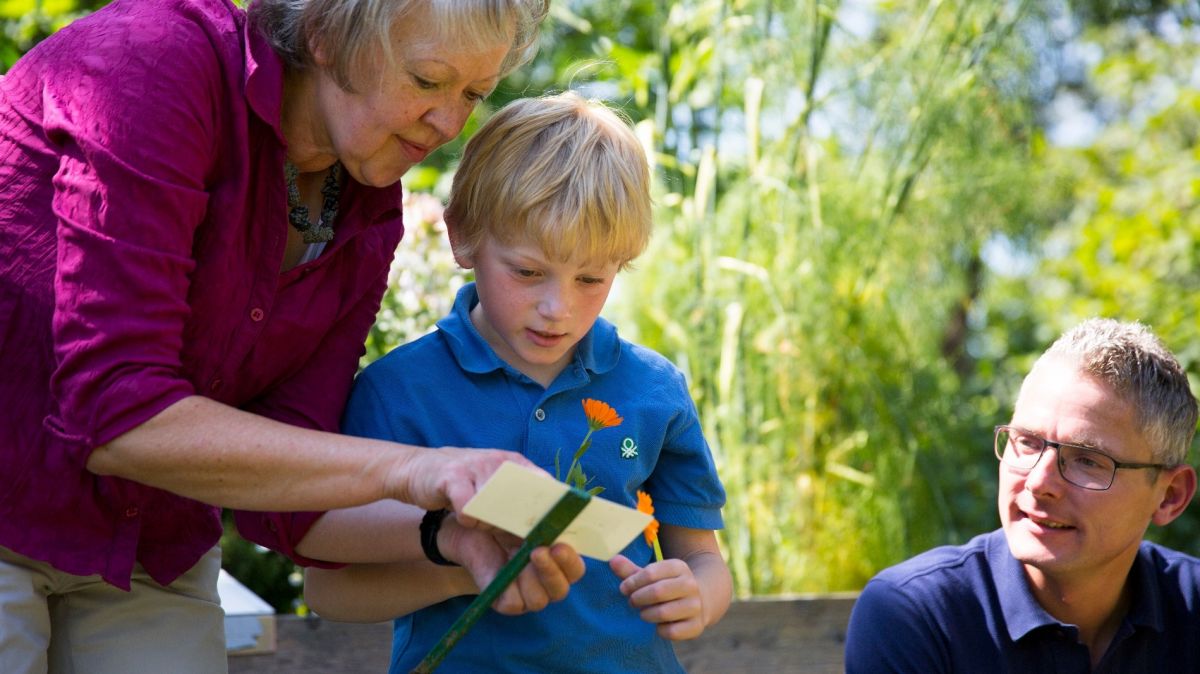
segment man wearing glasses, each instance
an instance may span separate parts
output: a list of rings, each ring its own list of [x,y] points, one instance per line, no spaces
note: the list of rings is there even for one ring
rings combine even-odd
[[[963,546],[936,548],[880,573],[866,586],[851,615],[846,647],[846,672],[1200,672],[1200,559],[1141,540],[1149,524],[1166,525],[1182,513],[1196,492],[1197,474],[1185,461],[1197,424],[1197,404],[1179,361],[1143,326],[1093,318],[1065,334],[1041,356],[1021,386],[1011,423],[995,427],[994,450],[999,462],[999,530],[976,537]]]

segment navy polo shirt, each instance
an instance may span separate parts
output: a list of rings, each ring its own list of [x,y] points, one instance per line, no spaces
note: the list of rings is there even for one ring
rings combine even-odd
[[[1058,622],[1037,603],[1026,581],[1022,565],[1011,554],[1002,529],[976,537],[963,546],[938,547],[882,572],[869,582],[853,608],[846,642],[846,669],[848,673],[908,672],[926,674],[939,672],[1092,673],[1088,648],[1078,642],[1077,627]],[[1200,672],[1200,559],[1143,541],[1128,578],[1132,591],[1132,605],[1095,672]]]
[[[432,333],[396,349],[366,368],[356,381],[342,424],[346,433],[422,445],[493,448],[518,451],[554,475],[556,454],[564,472],[588,429],[581,400],[590,397],[610,404],[624,420],[618,426],[596,431],[581,464],[594,485],[605,487],[601,497],[633,507],[639,488],[653,496],[656,517],[663,523],[699,529],[721,529],[725,495],[683,376],[669,361],[652,351],[620,339],[613,325],[600,318],[578,345],[572,361],[546,389],[500,359],[473,326],[468,314],[477,301],[474,283],[460,289],[453,310]],[[537,613],[507,617],[488,611],[439,666],[438,672],[682,672],[671,643],[656,636],[655,626],[642,620],[619,591],[619,580],[604,562],[586,559],[587,571],[565,599]],[[391,671],[405,673],[414,667],[470,602],[471,597],[458,597],[395,620]],[[646,565],[654,555],[640,535],[623,553],[637,564]]]

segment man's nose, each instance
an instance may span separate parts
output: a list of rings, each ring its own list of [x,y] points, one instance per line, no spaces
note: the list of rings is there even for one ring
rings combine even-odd
[[[1038,461],[1029,471],[1024,480],[1026,489],[1034,493],[1054,492],[1060,489],[1064,482],[1058,463],[1058,448],[1048,445],[1043,451]]]

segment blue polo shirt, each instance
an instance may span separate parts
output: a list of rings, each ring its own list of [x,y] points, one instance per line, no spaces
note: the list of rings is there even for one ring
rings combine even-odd
[[[1022,565],[1011,555],[1002,529],[976,537],[963,546],[938,547],[882,572],[869,582],[852,610],[846,646],[846,671],[850,673],[906,672],[928,674],[940,672],[1081,673],[1093,672],[1087,647],[1079,643],[1077,627],[1057,621],[1037,603],[1026,581]],[[1132,604],[1095,673],[1200,672],[1200,559],[1143,541],[1128,578],[1132,591]]]
[[[546,389],[500,359],[473,326],[468,315],[478,298],[473,283],[460,289],[452,313],[437,324],[437,331],[396,349],[366,368],[356,381],[343,421],[345,433],[429,446],[485,447],[519,451],[553,475],[557,453],[564,472],[588,429],[581,400],[595,398],[613,406],[624,421],[618,426],[597,431],[582,461],[585,473],[606,490],[600,496],[633,507],[638,489],[652,494],[657,518],[663,523],[701,529],[721,529],[725,496],[683,376],[669,361],[652,351],[620,339],[613,325],[600,318],[578,345],[573,360]],[[618,589],[619,580],[604,562],[586,559],[587,571],[565,599],[540,612],[517,617],[488,612],[444,660],[438,672],[682,672],[671,643],[656,636],[655,627],[641,619]],[[458,597],[395,620],[391,672],[408,673],[471,602],[472,597]],[[654,555],[640,535],[622,554],[645,566]]]

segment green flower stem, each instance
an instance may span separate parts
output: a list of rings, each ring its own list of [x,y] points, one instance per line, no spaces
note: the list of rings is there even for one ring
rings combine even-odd
[[[515,554],[500,570],[495,578],[471,603],[410,674],[429,674],[437,667],[455,645],[476,623],[527,564],[534,548],[553,543],[590,501],[591,495],[581,490],[571,487],[555,505],[534,527]]]
[[[597,429],[589,422],[589,429],[579,447],[573,455],[572,462],[563,481],[570,485],[582,488],[586,483],[586,479],[583,475],[580,463],[582,457],[590,447],[590,437]],[[576,477],[576,471],[580,474]]]

